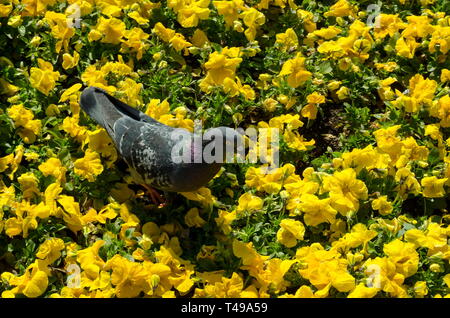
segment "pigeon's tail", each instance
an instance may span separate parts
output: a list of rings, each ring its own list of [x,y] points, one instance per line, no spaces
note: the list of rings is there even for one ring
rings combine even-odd
[[[103,89],[91,86],[85,89],[82,93],[80,99],[80,105],[83,110],[100,125],[104,127],[112,136],[114,124],[117,120],[125,116],[130,117],[136,120],[140,120],[139,111],[124,103],[105,92]]]

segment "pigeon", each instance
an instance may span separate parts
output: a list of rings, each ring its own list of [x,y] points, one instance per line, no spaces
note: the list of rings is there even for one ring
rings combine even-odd
[[[98,87],[90,86],[83,91],[80,97],[80,106],[94,121],[105,129],[112,140],[120,155],[130,168],[131,175],[135,182],[167,192],[189,192],[197,190],[209,182],[219,171],[225,160],[226,155],[235,150],[244,136],[236,130],[226,127],[220,127],[212,128],[200,137],[182,128],[176,128],[168,126],[156,120],[110,95],[104,90]],[[212,160],[204,157],[204,149],[212,149],[211,153],[217,160]],[[208,134],[209,138],[204,138]]]

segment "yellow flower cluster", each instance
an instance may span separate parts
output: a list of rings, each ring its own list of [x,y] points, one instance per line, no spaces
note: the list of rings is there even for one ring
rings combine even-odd
[[[242,85],[238,77],[236,77],[236,70],[238,66],[242,61],[240,48],[234,47],[230,48],[226,47],[220,52],[215,52],[211,53],[208,60],[204,65],[207,71],[206,77],[202,81],[200,84],[200,88],[205,92],[209,92],[214,86],[222,86],[225,92],[230,94],[232,97],[240,93],[244,95],[246,99],[254,99],[255,93],[249,85]]]
[[[32,143],[36,140],[36,136],[40,133],[41,127],[41,121],[38,119],[33,119],[34,115],[32,111],[24,107],[22,103],[17,105],[14,105],[9,108],[7,112],[9,117],[13,120],[16,128],[20,128],[18,131],[19,136],[27,143]]]
[[[193,45],[189,42],[184,39],[186,38],[182,35],[183,34],[177,33],[173,30],[168,28],[165,28],[163,24],[159,22],[158,22],[153,29],[153,32],[160,38],[165,42],[169,43],[173,46],[176,51],[180,51]]]

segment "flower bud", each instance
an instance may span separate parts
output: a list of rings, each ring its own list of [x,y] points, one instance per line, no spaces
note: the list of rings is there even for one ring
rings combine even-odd
[[[347,71],[350,67],[351,65],[352,67],[352,62],[350,58],[346,57],[347,58],[341,58],[338,63],[338,65],[339,69],[343,71]]]
[[[232,118],[234,123],[237,125],[238,124],[242,121],[243,117],[244,116],[240,113],[237,113],[233,114]]]
[[[324,80],[322,79],[314,78],[312,81],[313,84],[316,85],[320,85],[324,83]]]
[[[35,36],[31,39],[30,44],[36,47],[40,45],[39,44],[41,43],[42,38],[38,36]]]
[[[289,197],[289,193],[285,190],[281,190],[279,194],[282,199],[287,199]]]
[[[336,23],[337,22],[339,26],[344,26],[348,23],[341,17],[337,17],[336,19]]]
[[[188,52],[195,55],[199,53],[200,52],[199,48],[195,47],[196,46],[192,46],[190,47],[186,50],[190,51]]]
[[[229,105],[224,105],[224,108],[227,113],[232,114],[233,112],[232,106],[231,108]]]
[[[340,87],[341,83],[340,81],[333,80],[331,81],[327,84],[327,87],[331,90],[336,90]]]
[[[418,163],[419,167],[424,168],[428,167],[429,163],[428,165],[428,162],[420,160],[418,162],[417,160],[417,165]]]
[[[20,15],[18,15],[10,17],[8,21],[8,25],[15,28],[21,25],[23,21]]]
[[[233,29],[238,32],[240,32],[240,33],[244,31],[242,24],[243,23],[238,20],[237,20],[233,22]]]
[[[271,112],[275,111],[276,107],[278,104],[279,103],[275,100],[271,98],[269,98],[263,101],[263,106],[265,110]]]
[[[288,96],[287,96],[283,94],[282,94],[277,97],[277,101],[284,105],[286,105],[287,104],[289,100]]]
[[[432,272],[437,273],[442,271],[442,269],[440,265],[436,263],[434,263],[430,265],[429,268]]]
[[[267,81],[271,80],[272,76],[266,73],[261,74],[259,76],[259,80],[263,81]]]
[[[48,117],[54,116],[60,113],[59,107],[54,104],[50,104],[46,109],[46,111],[45,112]]]
[[[332,161],[333,168],[337,169],[341,167],[343,163],[344,160],[341,158],[334,158]]]
[[[152,289],[154,289],[158,286],[160,282],[160,278],[157,274],[153,274],[150,279],[150,285]]]
[[[8,102],[12,104],[18,103],[20,99],[20,96],[18,95],[14,95],[16,96],[13,96],[7,99]]]

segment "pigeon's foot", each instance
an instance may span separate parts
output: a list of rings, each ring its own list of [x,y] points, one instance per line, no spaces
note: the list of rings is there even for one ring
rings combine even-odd
[[[158,193],[158,191],[151,187],[145,184],[142,184],[142,185],[147,191],[147,193],[150,197],[152,202],[160,208],[164,207],[167,203],[163,197]]]

